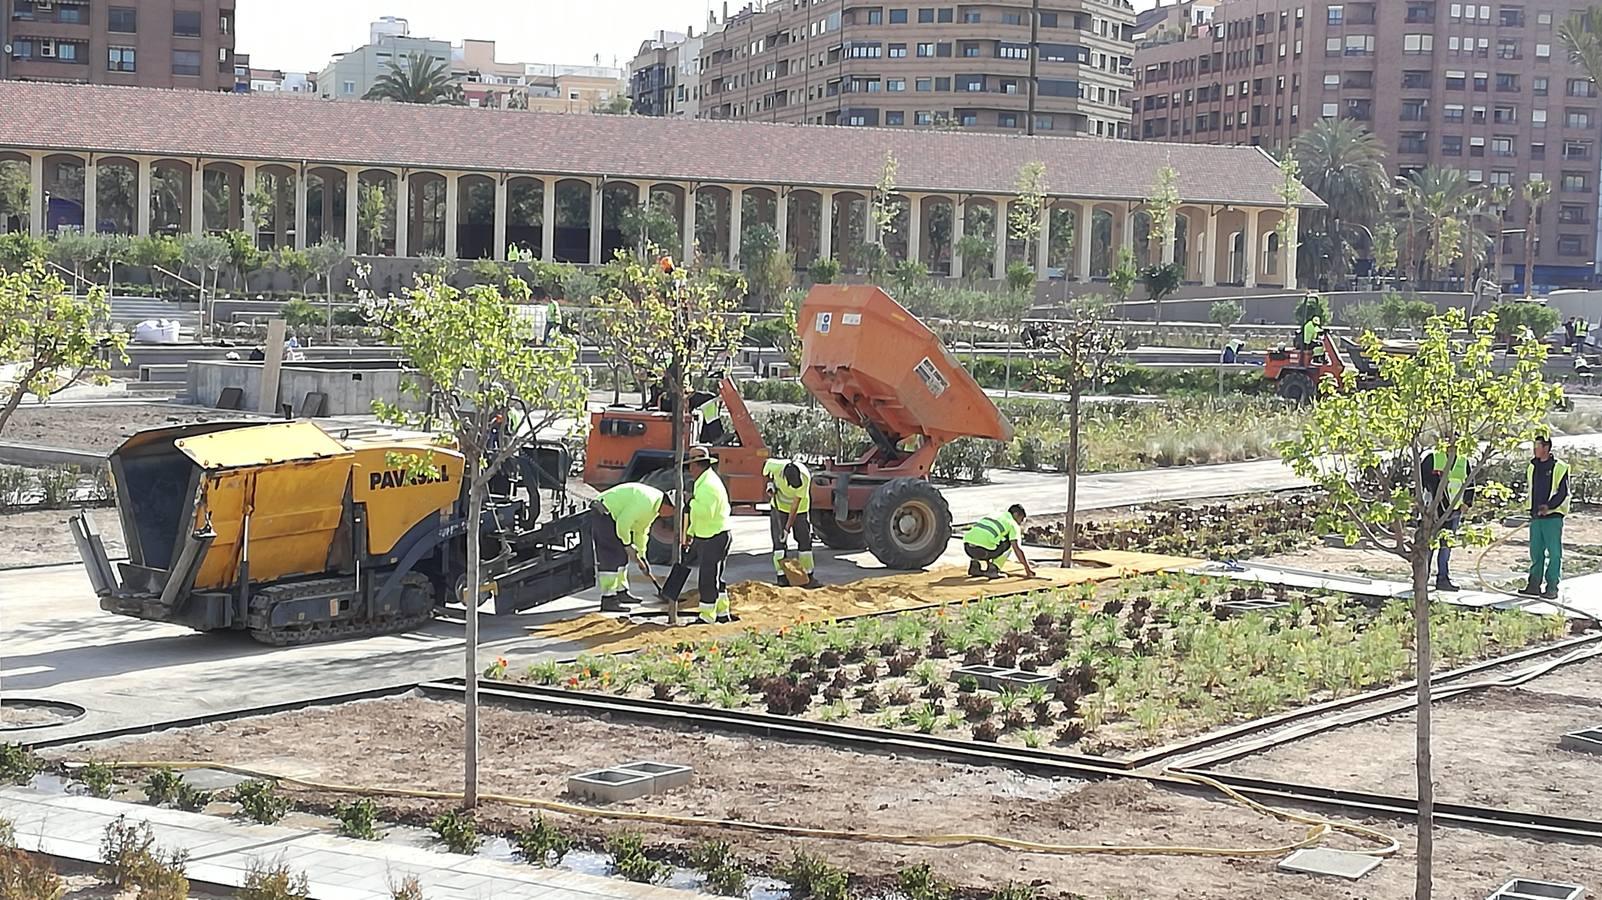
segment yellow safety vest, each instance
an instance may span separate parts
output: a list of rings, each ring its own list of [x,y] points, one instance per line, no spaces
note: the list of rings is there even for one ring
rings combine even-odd
[[[1559,460],[1554,463],[1551,481],[1550,490],[1553,494],[1559,490],[1564,480],[1570,473],[1570,469],[1567,463]],[[1570,513],[1572,504],[1572,489],[1565,495],[1563,503],[1556,507],[1551,507],[1551,512],[1566,516]],[[1530,493],[1532,506],[1534,505],[1534,466],[1532,462],[1527,468],[1527,489]]]
[[[1456,497],[1454,508],[1461,508],[1464,503],[1463,492],[1468,479],[1468,465],[1466,457],[1458,456],[1450,472],[1444,472],[1448,454],[1441,450],[1434,450],[1431,456],[1431,470],[1442,471],[1441,483],[1444,487],[1446,498]]]
[[[695,482],[690,505],[690,521],[688,533],[693,538],[711,538],[728,530],[728,521],[731,511],[730,501],[724,484],[712,468],[707,468]]]
[[[812,475],[808,468],[799,462],[780,459],[769,459],[763,465],[763,475],[769,479],[774,489],[773,507],[786,514],[794,510],[798,515],[809,512]],[[803,484],[793,489],[784,476],[785,467],[793,463],[800,471]]]

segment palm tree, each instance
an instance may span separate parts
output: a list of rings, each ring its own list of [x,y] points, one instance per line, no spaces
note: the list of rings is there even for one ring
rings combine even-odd
[[[457,85],[447,64],[427,54],[411,53],[403,60],[392,60],[385,71],[363,97],[368,100],[387,100],[395,102],[431,105],[465,105],[461,88]]]
[[[1374,135],[1350,119],[1320,120],[1296,139],[1293,149],[1302,183],[1324,200],[1328,208],[1314,216],[1324,221],[1312,221],[1310,231],[1322,231],[1326,237],[1334,282],[1342,281],[1350,253],[1348,231],[1350,225],[1369,225],[1378,218],[1388,191],[1383,147]]]
[[[1537,221],[1540,208],[1549,200],[1552,194],[1552,183],[1543,179],[1526,181],[1521,192],[1527,204],[1524,252],[1524,295],[1526,299],[1532,297],[1533,274]]]
[[[1488,211],[1494,216],[1495,231],[1492,261],[1492,278],[1500,287],[1501,277],[1504,230],[1507,212],[1511,207],[1515,193],[1512,184],[1503,184],[1496,187],[1488,194]]]
[[[1422,231],[1414,236],[1424,244],[1424,282],[1432,282],[1438,269],[1446,268],[1463,254],[1464,247],[1472,241],[1473,221],[1479,209],[1481,190],[1469,181],[1460,169],[1431,166],[1414,171],[1398,180],[1403,206],[1412,224]]]
[[[1602,7],[1592,6],[1584,10],[1572,13],[1558,28],[1558,37],[1568,52],[1572,62],[1582,68],[1594,83],[1602,83]]]

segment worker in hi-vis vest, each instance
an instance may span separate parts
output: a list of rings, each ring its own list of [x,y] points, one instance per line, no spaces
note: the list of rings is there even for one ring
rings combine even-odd
[[[1010,551],[1015,554],[1027,577],[1034,577],[1034,571],[1022,548],[1021,529],[1027,517],[1024,507],[1014,503],[1004,514],[984,517],[977,521],[963,535],[964,549],[970,559],[968,573],[970,577],[1003,577],[1002,571],[996,562]]]
[[[692,560],[698,569],[699,621],[705,624],[733,620],[731,604],[722,579],[723,570],[730,548],[729,520],[731,508],[727,490],[716,470],[718,460],[705,445],[690,448],[686,464],[693,486],[689,502],[686,551],[680,564],[673,567],[662,593],[667,602],[676,603],[689,574]]]
[[[628,588],[627,564],[632,560],[642,573],[655,581],[645,557],[651,528],[660,519],[671,519],[676,512],[677,502],[672,492],[664,492],[643,483],[624,483],[602,492],[592,504],[591,536],[595,554],[598,585],[602,594],[601,607],[602,612],[623,612],[627,605],[642,602]]]
[[[1531,561],[1527,585],[1518,592],[1522,595],[1558,599],[1561,576],[1563,529],[1566,515],[1570,512],[1572,500],[1569,481],[1570,467],[1552,455],[1551,437],[1542,436],[1535,439],[1534,456],[1527,471],[1530,511],[1529,541]],[[1541,592],[1543,576],[1546,590]]]
[[[788,537],[793,534],[797,545],[799,562],[806,576],[804,587],[818,587],[818,583],[814,577],[815,565],[812,534],[808,517],[812,476],[807,467],[800,462],[780,459],[769,459],[764,462],[762,473],[768,479],[771,499],[770,529],[773,545],[773,562],[778,586],[791,586],[783,564],[788,552]]]
[[[1449,572],[1452,543],[1461,524],[1463,510],[1472,502],[1472,490],[1468,487],[1469,473],[1467,457],[1459,453],[1454,459],[1448,450],[1437,448],[1425,456],[1420,467],[1421,484],[1434,503],[1443,504],[1442,528],[1436,558],[1436,591],[1458,591],[1459,589],[1451,580]]]

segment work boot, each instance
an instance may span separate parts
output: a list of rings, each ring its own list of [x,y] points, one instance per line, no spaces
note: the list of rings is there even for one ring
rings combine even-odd
[[[802,587],[806,589],[817,589],[823,587],[822,583],[817,580],[811,573],[808,573],[808,580]]]
[[[1529,597],[1540,597],[1542,593],[1540,585],[1537,581],[1531,580],[1525,586],[1518,590],[1518,595]]]
[[[600,611],[604,613],[615,613],[626,612],[628,602],[623,595],[609,595],[601,599]]]
[[[987,564],[983,574],[987,578],[994,579],[1006,577],[1003,572],[996,563],[991,562]]]
[[[787,574],[779,574],[776,578],[776,584],[781,587],[789,587],[790,583]]]
[[[1438,579],[1435,585],[1435,590],[1442,592],[1459,592],[1460,588],[1448,579]]]
[[[980,577],[984,577],[985,573],[981,566],[980,562],[976,560],[972,560],[969,564],[968,569],[968,576],[976,578]]]
[[[1559,599],[1560,595],[1560,592],[1558,587],[1554,585],[1552,586],[1548,586],[1545,592],[1541,595],[1544,599],[1553,600]]]

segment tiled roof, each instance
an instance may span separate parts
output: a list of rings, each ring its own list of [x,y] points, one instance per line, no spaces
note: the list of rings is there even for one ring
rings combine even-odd
[[[899,162],[898,189],[909,192],[1011,194],[1020,167],[1035,160],[1045,163],[1050,194],[1095,199],[1142,199],[1150,194],[1158,171],[1166,162],[1178,170],[1180,195],[1188,202],[1281,206],[1279,167],[1258,148],[916,130],[790,125],[598,115],[572,115],[350,101],[311,101],[270,96],[103,86],[0,82],[0,148],[156,155],[179,157],[611,177],[738,184],[870,188],[878,181],[887,151]],[[1322,205],[1312,193],[1303,191],[1303,205]]]

